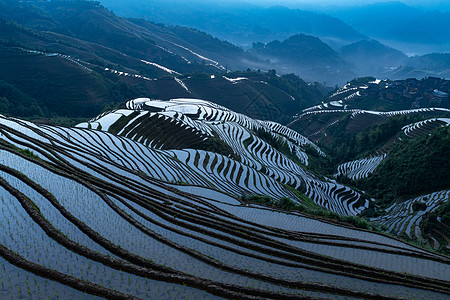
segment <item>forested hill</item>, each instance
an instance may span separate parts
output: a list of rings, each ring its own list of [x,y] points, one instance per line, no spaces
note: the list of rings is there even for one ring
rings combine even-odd
[[[399,196],[418,195],[438,190],[446,189],[450,189],[450,162],[449,158],[450,148],[450,126],[437,129],[429,134],[422,135],[414,139],[409,139],[397,144],[391,149],[387,158],[362,185],[368,191],[379,198],[389,199],[398,198]]]
[[[250,65],[253,58],[239,48],[196,30],[180,27],[170,27],[141,20],[120,18],[95,2],[78,1],[24,2],[1,0],[0,5],[0,61],[2,69],[0,76],[0,112],[22,117],[54,120],[58,117],[93,117],[104,109],[113,107],[129,99],[143,96],[165,99],[181,97],[193,97],[211,100],[261,119],[270,119],[285,122],[295,113],[306,107],[317,103],[328,91],[318,84],[309,85],[295,75],[279,77],[273,72],[249,72],[230,74],[228,68],[242,68],[241,59]],[[233,80],[242,76],[247,80]]]

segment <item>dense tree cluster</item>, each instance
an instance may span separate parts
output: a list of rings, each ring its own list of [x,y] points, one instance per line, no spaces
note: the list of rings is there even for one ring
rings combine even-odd
[[[423,135],[414,139],[409,140],[405,140],[401,143],[397,143],[391,150],[385,161],[376,169],[374,173],[360,183],[361,187],[376,197],[382,200],[383,203],[388,203],[394,199],[403,196],[407,196],[423,194],[429,192],[450,188],[450,161],[448,158],[450,151],[450,127],[444,127],[436,130],[429,135]]]
[[[390,117],[385,122],[369,127],[355,135],[346,130],[346,127],[350,119],[350,115],[347,115],[334,125],[328,128],[329,135],[332,135],[335,141],[328,149],[333,159],[333,163],[336,164],[355,159],[368,154],[375,149],[381,146],[398,133],[404,125],[413,123],[421,119],[421,117],[417,115],[401,115]]]

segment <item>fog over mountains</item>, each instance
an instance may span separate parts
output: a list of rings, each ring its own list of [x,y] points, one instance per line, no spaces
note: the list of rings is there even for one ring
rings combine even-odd
[[[194,27],[246,49],[265,61],[271,62],[274,66],[259,64],[260,68],[273,68],[282,73],[295,72],[310,81],[326,82],[330,85],[341,84],[355,76],[381,76],[385,78],[398,79],[403,78],[396,69],[400,67],[416,68],[414,61],[422,61],[422,70],[414,73],[420,76],[430,76],[447,77],[449,66],[444,63],[438,71],[429,59],[421,59],[420,55],[435,53],[446,53],[450,51],[449,37],[450,19],[447,12],[421,10],[398,2],[393,2],[348,6],[324,6],[312,8],[306,4],[303,6],[312,10],[303,10],[301,4],[290,5],[291,8],[267,4],[263,6],[235,1],[228,2],[176,1],[155,1],[149,2],[137,0],[129,2],[125,6],[121,1],[105,0],[101,2],[121,16],[144,18],[156,22]],[[324,56],[323,48],[316,41],[301,49],[290,43],[292,37],[299,34],[315,36],[332,48],[336,53]],[[308,58],[314,57],[312,61],[318,61],[328,69],[312,69],[298,57],[309,50]],[[287,48],[282,51],[273,49],[274,44]],[[340,56],[339,61],[328,61],[328,57]],[[414,60],[407,59],[406,55],[410,57],[415,56]],[[298,56],[291,53],[298,50]],[[368,63],[360,63],[366,59]],[[267,44],[267,50],[263,45]]]
[[[326,10],[329,14],[342,20],[360,32],[398,49],[410,56],[417,55],[421,55],[433,52],[450,52],[450,46],[450,11],[441,11],[442,7],[438,6],[434,9],[424,10],[409,6],[400,2],[382,2],[363,6],[334,8]]]

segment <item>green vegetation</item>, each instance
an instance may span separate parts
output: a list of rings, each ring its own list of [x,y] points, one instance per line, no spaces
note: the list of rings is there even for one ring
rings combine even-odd
[[[5,48],[0,45],[0,61],[3,69],[0,75],[0,113],[23,118],[48,118],[66,117],[73,118],[80,117],[91,118],[98,114],[106,107],[113,107],[127,99],[137,97],[148,93],[143,83],[137,83],[133,85],[122,82],[120,76],[111,76],[107,73],[100,74],[95,71],[87,73],[74,64],[68,62],[62,58],[57,57],[47,58],[42,55],[33,55],[18,51]]]
[[[12,115],[22,117],[42,117],[46,113],[48,113],[48,109],[44,106],[45,107],[38,106],[36,99],[23,92],[15,86],[4,81],[0,79],[0,113],[8,115]]]
[[[36,154],[32,153],[34,152],[28,149],[17,148],[17,152],[21,153],[22,154],[31,158],[35,158],[33,159],[39,158]]]
[[[328,89],[319,84],[310,84],[310,85],[294,74],[279,76],[272,72],[248,71],[215,74],[215,79],[211,81],[211,73],[187,73],[179,77],[184,81],[189,88],[198,98],[205,99],[209,99],[232,110],[260,120],[270,120],[285,124],[292,121],[292,115],[299,112],[305,108],[317,104],[327,94]],[[232,78],[243,77],[249,79],[240,81],[239,84],[235,84],[230,87],[231,83],[221,76]]]
[[[450,127],[447,126],[436,130],[429,135],[423,135],[411,140],[405,140],[394,145],[386,159],[376,168],[375,172],[366,179],[361,180],[358,185],[376,198],[381,199],[383,204],[389,205],[394,199],[404,196],[408,197],[434,191],[450,188],[450,161],[447,156],[450,152]]]
[[[421,202],[414,202],[412,206],[413,210],[413,211],[417,212],[418,211],[425,211],[427,207],[427,205],[425,203]]]
[[[269,77],[267,82],[272,85],[286,92],[300,102],[299,110],[316,104],[331,90],[318,82],[311,83],[307,83],[297,75],[293,74],[289,74],[278,76],[274,73],[267,72],[267,74]]]
[[[317,82],[311,83],[306,82],[296,74],[277,75],[275,70],[270,70],[265,73],[258,71],[256,72],[248,70],[245,72],[233,72],[225,75],[228,77],[243,77],[258,81],[264,81],[283,92],[279,96],[289,96],[289,102],[284,102],[278,101],[269,91],[266,95],[270,96],[270,103],[274,111],[280,111],[281,115],[271,119],[285,125],[292,120],[292,115],[299,112],[303,109],[318,104],[331,90],[331,89]],[[264,86],[259,86],[258,90],[264,90]],[[290,99],[291,95],[295,99]]]
[[[113,134],[117,134],[119,131],[123,129],[126,124],[127,124],[138,115],[139,115],[139,112],[135,111],[134,112],[127,116],[123,115],[115,122],[109,127],[108,132]]]
[[[449,199],[448,199],[445,204],[438,209],[437,214],[437,215],[442,217],[442,223],[446,225],[446,226],[450,226],[450,203]]]
[[[241,161],[240,160],[239,156],[235,154],[233,150],[227,143],[220,139],[216,133],[215,134],[215,135],[200,143],[194,147],[196,149],[208,151],[223,155],[231,158],[237,161]]]
[[[346,128],[350,119],[350,115],[346,115],[338,122],[328,128],[328,133],[333,137],[334,141],[330,146],[326,148],[332,158],[332,162],[335,166],[341,163],[366,156],[375,150],[381,147],[385,144],[400,131],[403,126],[410,124],[423,119],[423,117],[416,115],[398,115],[388,118],[385,122],[372,126],[368,127],[362,131],[356,134],[350,133]]]
[[[243,141],[243,144],[245,148],[248,148],[249,146],[253,141],[254,140],[253,135],[250,135],[248,138]]]
[[[298,164],[303,164],[291,148],[289,147],[288,142],[280,137],[276,137],[269,131],[267,131],[263,129],[257,128],[259,129],[254,130],[254,134],[260,138],[275,149],[283,154],[290,159]],[[247,142],[249,145],[252,141],[248,142],[244,141],[244,146]]]
[[[446,247],[448,243],[447,239],[445,237],[450,237],[450,199],[446,199],[448,200],[443,204],[435,211],[426,215],[421,223],[421,229],[423,233],[431,235],[437,239],[440,243],[440,247],[437,251],[450,256],[450,250]],[[440,218],[440,221],[437,219]]]
[[[329,166],[331,166],[330,159],[332,159],[328,156],[325,157],[319,154],[315,148],[309,144],[306,144],[304,147],[305,153],[308,154],[308,165],[304,167],[316,175],[323,180],[325,176],[332,176],[329,174],[332,174],[334,170]]]
[[[88,119],[87,118],[71,117],[64,117],[58,116],[56,117],[52,117],[48,119],[49,123],[52,124],[60,126],[69,127],[73,127],[78,124],[84,122],[88,121]],[[45,121],[46,119],[42,120]]]
[[[283,138],[273,136],[271,133],[263,129],[255,129],[254,134],[263,140],[275,149],[283,154],[288,158],[297,164],[303,166],[312,172],[320,177],[324,177],[327,173],[327,172],[331,173],[329,158],[324,157],[319,155],[318,151],[312,146],[307,143],[304,147],[305,152],[307,153],[309,158],[308,163],[309,161],[308,167],[303,163],[296,154],[289,146],[286,140],[282,139]],[[247,147],[252,141],[252,138],[249,138],[244,141],[244,145]]]
[[[268,196],[252,195],[245,195],[240,197],[240,200],[244,202],[255,203],[279,209],[288,210],[295,210],[305,212],[312,210],[302,204],[296,202],[287,197],[283,197],[278,200],[276,200]]]

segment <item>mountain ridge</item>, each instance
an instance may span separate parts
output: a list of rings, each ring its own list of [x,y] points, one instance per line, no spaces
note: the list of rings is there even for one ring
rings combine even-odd
[[[273,40],[287,39],[288,37],[298,33],[312,34],[324,38],[337,35],[331,33],[339,33],[342,40],[353,40],[364,37],[363,36],[339,20],[325,15],[302,10],[292,10],[279,6],[264,8],[249,4],[240,4],[232,3],[227,6],[217,6],[206,3],[196,5],[195,1],[190,3],[191,7],[187,9],[183,8],[186,3],[180,2],[180,11],[173,10],[173,2],[169,5],[159,2],[153,2],[150,8],[147,3],[133,2],[132,7],[124,7],[117,3],[105,0],[101,2],[106,6],[129,17],[146,17],[157,22],[172,24],[171,20],[180,20],[180,25],[194,27],[237,44],[251,45],[252,42],[269,42]],[[269,16],[274,14],[281,16],[272,22]],[[210,22],[211,18],[216,21],[223,17],[227,22]],[[140,7],[139,13],[133,10],[133,6]],[[279,31],[280,27],[288,30]],[[195,19],[190,24],[190,18]],[[239,32],[243,34],[229,34]],[[242,14],[238,15],[240,10]]]
[[[52,106],[44,107],[49,99],[43,97],[38,85],[33,85],[34,80],[11,81],[14,76],[22,77],[31,76],[27,70],[33,65],[32,61],[22,70],[8,63],[11,53],[19,52],[30,55],[34,51],[33,57],[28,56],[29,59],[46,60],[49,65],[54,65],[56,70],[61,70],[59,62],[54,56],[64,59],[60,62],[68,62],[60,77],[65,78],[69,74],[89,71],[94,79],[91,85],[81,85],[76,98],[85,99],[98,114],[104,106],[116,105],[124,99],[137,97],[145,91],[151,90],[154,97],[165,99],[177,97],[188,97],[191,92],[182,81],[186,79],[173,78],[184,73],[206,72],[210,74],[221,73],[225,75],[227,69],[214,59],[220,59],[224,65],[231,60],[224,54],[219,53],[209,57],[204,56],[216,52],[217,47],[226,49],[226,53],[239,54],[246,63],[250,61],[247,54],[238,48],[195,30],[179,28],[171,28],[142,21],[132,20],[140,26],[107,13],[105,18],[109,18],[118,24],[126,24],[124,28],[118,27],[119,36],[111,35],[111,43],[130,30],[135,30],[135,34],[146,40],[146,44],[151,46],[146,52],[156,51],[156,56],[146,56],[140,51],[131,50],[127,55],[129,47],[123,48],[124,42],[134,40],[132,32],[116,48],[114,44],[102,45],[93,36],[89,42],[76,34],[68,35],[49,31],[45,32],[25,27],[13,21],[0,20],[4,49],[2,62],[9,73],[3,73],[0,79],[20,90],[25,94],[33,95],[35,103],[41,102],[44,114],[38,112],[37,117],[52,117],[44,111],[52,111]],[[230,103],[235,103],[239,100],[247,103],[244,107],[254,108],[254,103],[268,102],[266,94],[274,97],[274,101],[280,100],[281,113],[287,107],[297,110],[311,101],[316,101],[324,95],[319,85],[309,86],[299,78],[290,77],[289,85],[261,74],[259,81],[266,82],[270,81],[276,83],[276,87],[269,84],[245,81],[241,90],[239,85],[235,86],[236,96],[229,99]],[[233,83],[223,80],[213,81],[208,74],[202,78],[201,73],[188,80],[195,85],[191,87],[198,98],[210,98]],[[206,50],[202,50],[198,47],[179,38],[184,33],[193,41],[200,37]],[[55,91],[60,99],[65,99],[65,85],[59,85]],[[96,5],[87,8],[101,14],[107,12],[104,8]],[[48,73],[45,68],[40,71],[44,75],[42,80],[56,75]],[[68,116],[70,110],[74,117],[78,111],[66,109],[63,115]],[[16,11],[26,11],[27,5],[15,7]],[[255,91],[254,84],[259,85],[263,93]],[[285,102],[291,102],[291,94],[295,95],[294,105]],[[62,14],[76,15],[73,11],[67,12],[67,8]],[[55,3],[53,10],[66,3]],[[156,37],[161,44],[154,44],[152,37]],[[99,94],[92,94],[89,90],[103,91]],[[68,17],[59,16],[58,24]],[[86,11],[84,7],[78,7],[75,11]],[[241,64],[238,59],[233,59],[233,63]],[[79,61],[83,61],[82,65],[87,68],[80,67]],[[274,118],[284,117],[282,113]],[[175,54],[175,47],[180,54]],[[101,102],[98,107],[93,104]],[[99,32],[106,30],[104,26]],[[62,114],[58,109],[57,113]]]

